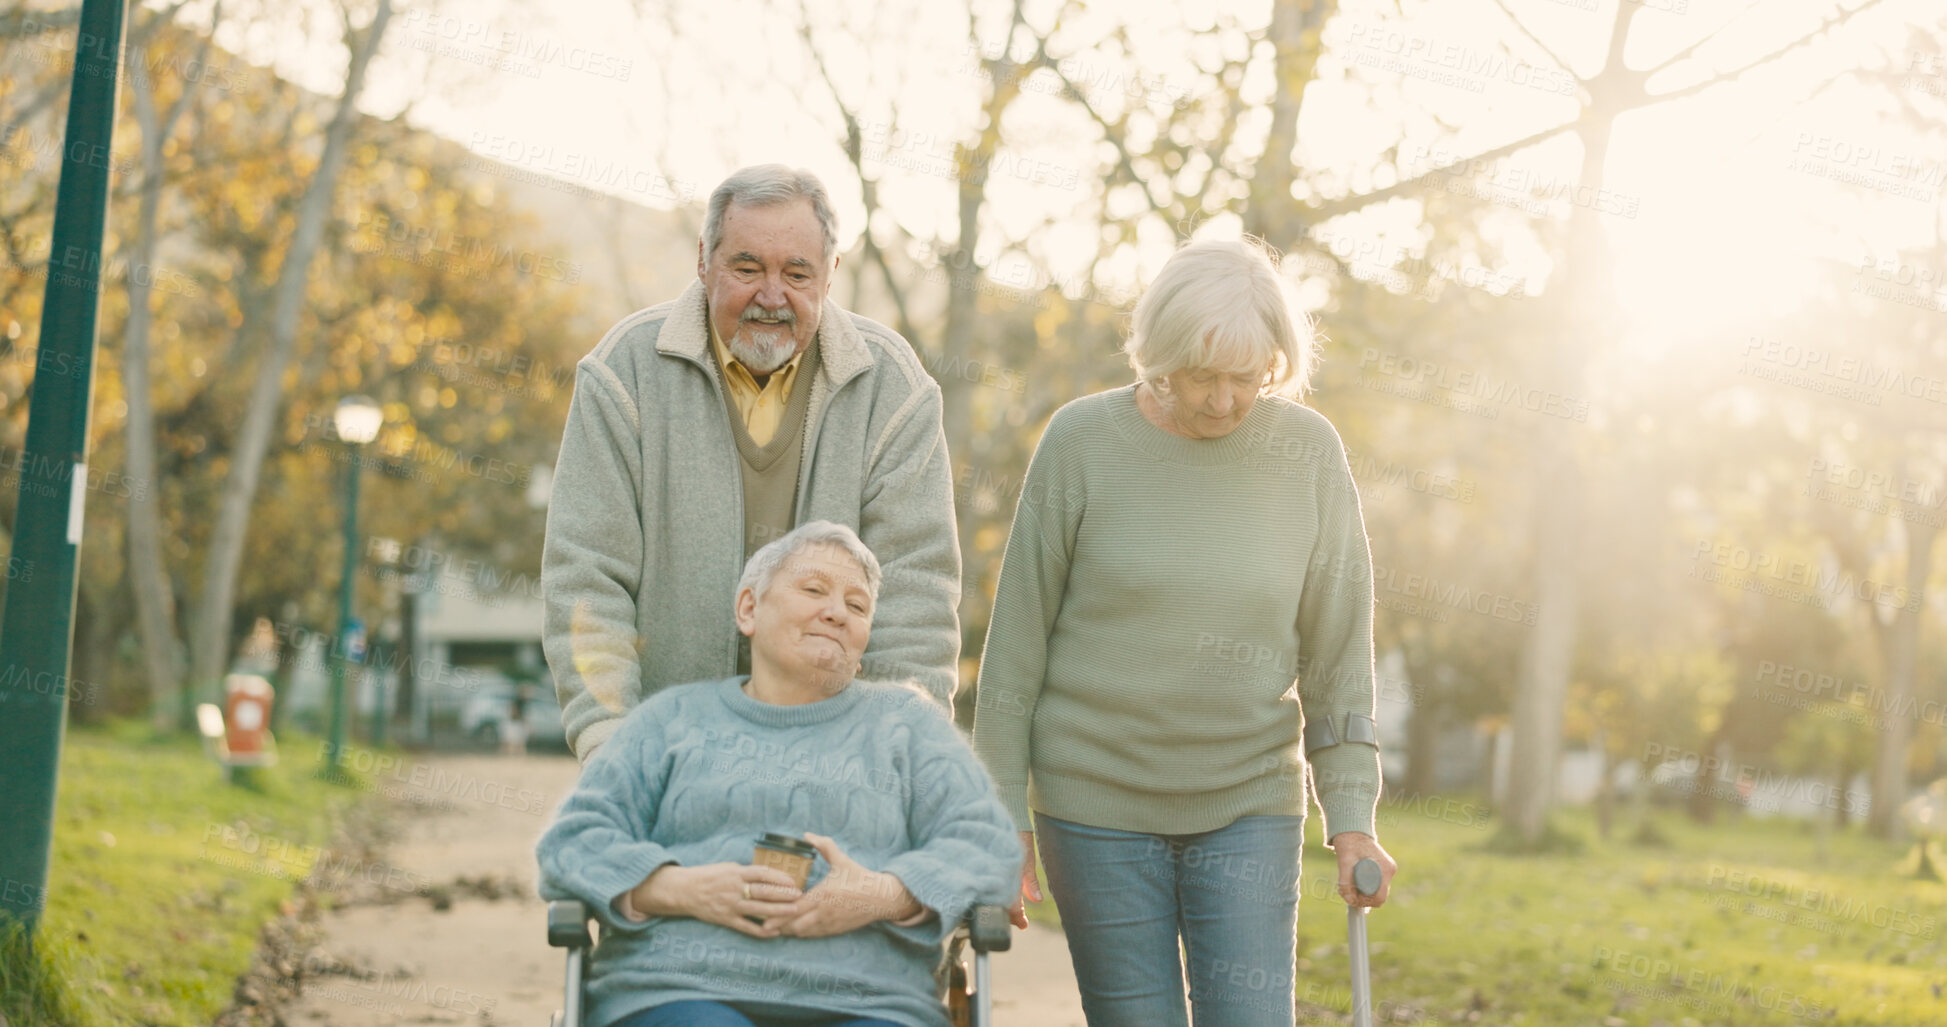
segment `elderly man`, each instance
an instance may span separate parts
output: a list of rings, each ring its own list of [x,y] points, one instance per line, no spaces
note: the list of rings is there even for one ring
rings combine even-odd
[[[913,681],[948,706],[956,684],[960,563],[939,391],[906,340],[883,326],[825,303],[836,261],[836,221],[823,185],[809,172],[762,164],[733,173],[710,197],[698,250],[698,280],[678,298],[622,319],[580,363],[552,491],[543,560],[546,653],[561,699],[567,740],[585,764],[632,708],[666,686],[750,671],[749,649],[722,597],[733,592],[745,561],[762,545],[813,519],[847,524],[883,559],[888,587],[862,667],[862,676]]]

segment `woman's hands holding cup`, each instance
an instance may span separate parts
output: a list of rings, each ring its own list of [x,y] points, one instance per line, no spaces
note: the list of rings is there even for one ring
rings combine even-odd
[[[826,860],[830,868],[828,875],[787,909],[765,922],[764,927],[792,937],[816,938],[841,934],[881,920],[910,920],[925,909],[894,875],[867,869],[847,855],[832,838],[807,832],[804,837]]]
[[[717,863],[693,867],[669,864],[657,869],[630,893],[630,901],[638,912],[650,916],[683,916],[717,924],[754,937],[769,938],[780,936],[775,922],[796,910],[796,902],[805,895],[788,875],[776,868],[732,863]]]

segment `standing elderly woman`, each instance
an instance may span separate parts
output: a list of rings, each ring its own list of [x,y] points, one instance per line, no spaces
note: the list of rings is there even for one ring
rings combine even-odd
[[[1377,907],[1388,895],[1357,896],[1350,870],[1362,856],[1377,859],[1389,886],[1395,864],[1374,838],[1373,815],[1381,783],[1373,721],[1372,583],[1366,534],[1342,441],[1325,417],[1298,403],[1312,367],[1313,339],[1267,251],[1249,242],[1202,241],[1178,250],[1137,305],[1127,350],[1138,382],[1068,403],[1053,416],[1034,453],[1009,537],[978,682],[974,746],[993,774],[1026,848],[1021,893],[1039,901],[1033,856],[1036,840],[1073,958],[1090,1025],[1186,1025],[1183,952],[1196,1027],[1292,1024],[1299,869],[1309,770],[1347,902]]]
[[[751,674],[668,688],[628,713],[611,739],[598,749],[537,847],[543,897],[582,899],[607,928],[592,957],[587,993],[590,1027],[771,1027],[948,1027],[935,972],[945,938],[975,902],[1004,902],[1014,889],[1020,853],[1013,828],[988,776],[939,704],[913,686],[854,680],[870,631],[880,579],[880,564],[849,527],[813,520],[763,547],[748,562],[736,595],[736,625],[751,641]],[[753,864],[754,842],[770,833],[803,837],[822,857],[803,890],[781,869]]]

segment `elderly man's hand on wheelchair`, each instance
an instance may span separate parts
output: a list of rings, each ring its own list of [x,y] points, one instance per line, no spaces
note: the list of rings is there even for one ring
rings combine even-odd
[[[929,911],[915,899],[895,875],[870,870],[849,857],[830,837],[807,832],[804,837],[827,861],[831,869],[825,878],[793,904],[791,911],[766,920],[765,928],[791,937],[818,938],[842,934],[881,920],[891,920],[907,926],[923,921]]]
[[[630,893],[630,901],[638,912],[651,916],[683,916],[717,924],[757,938],[779,937],[775,922],[798,909],[795,902],[805,896],[789,875],[773,867],[726,863],[717,863],[691,867],[669,864],[657,869]],[[764,921],[761,925],[748,917]]]

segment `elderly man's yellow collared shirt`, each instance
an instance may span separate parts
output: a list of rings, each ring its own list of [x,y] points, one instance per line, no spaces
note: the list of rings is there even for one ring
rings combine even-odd
[[[711,325],[710,338],[721,367],[725,370],[725,383],[732,401],[742,417],[752,442],[760,446],[768,445],[775,434],[789,399],[796,372],[803,357],[802,351],[776,371],[760,386],[748,369],[732,356]]]

